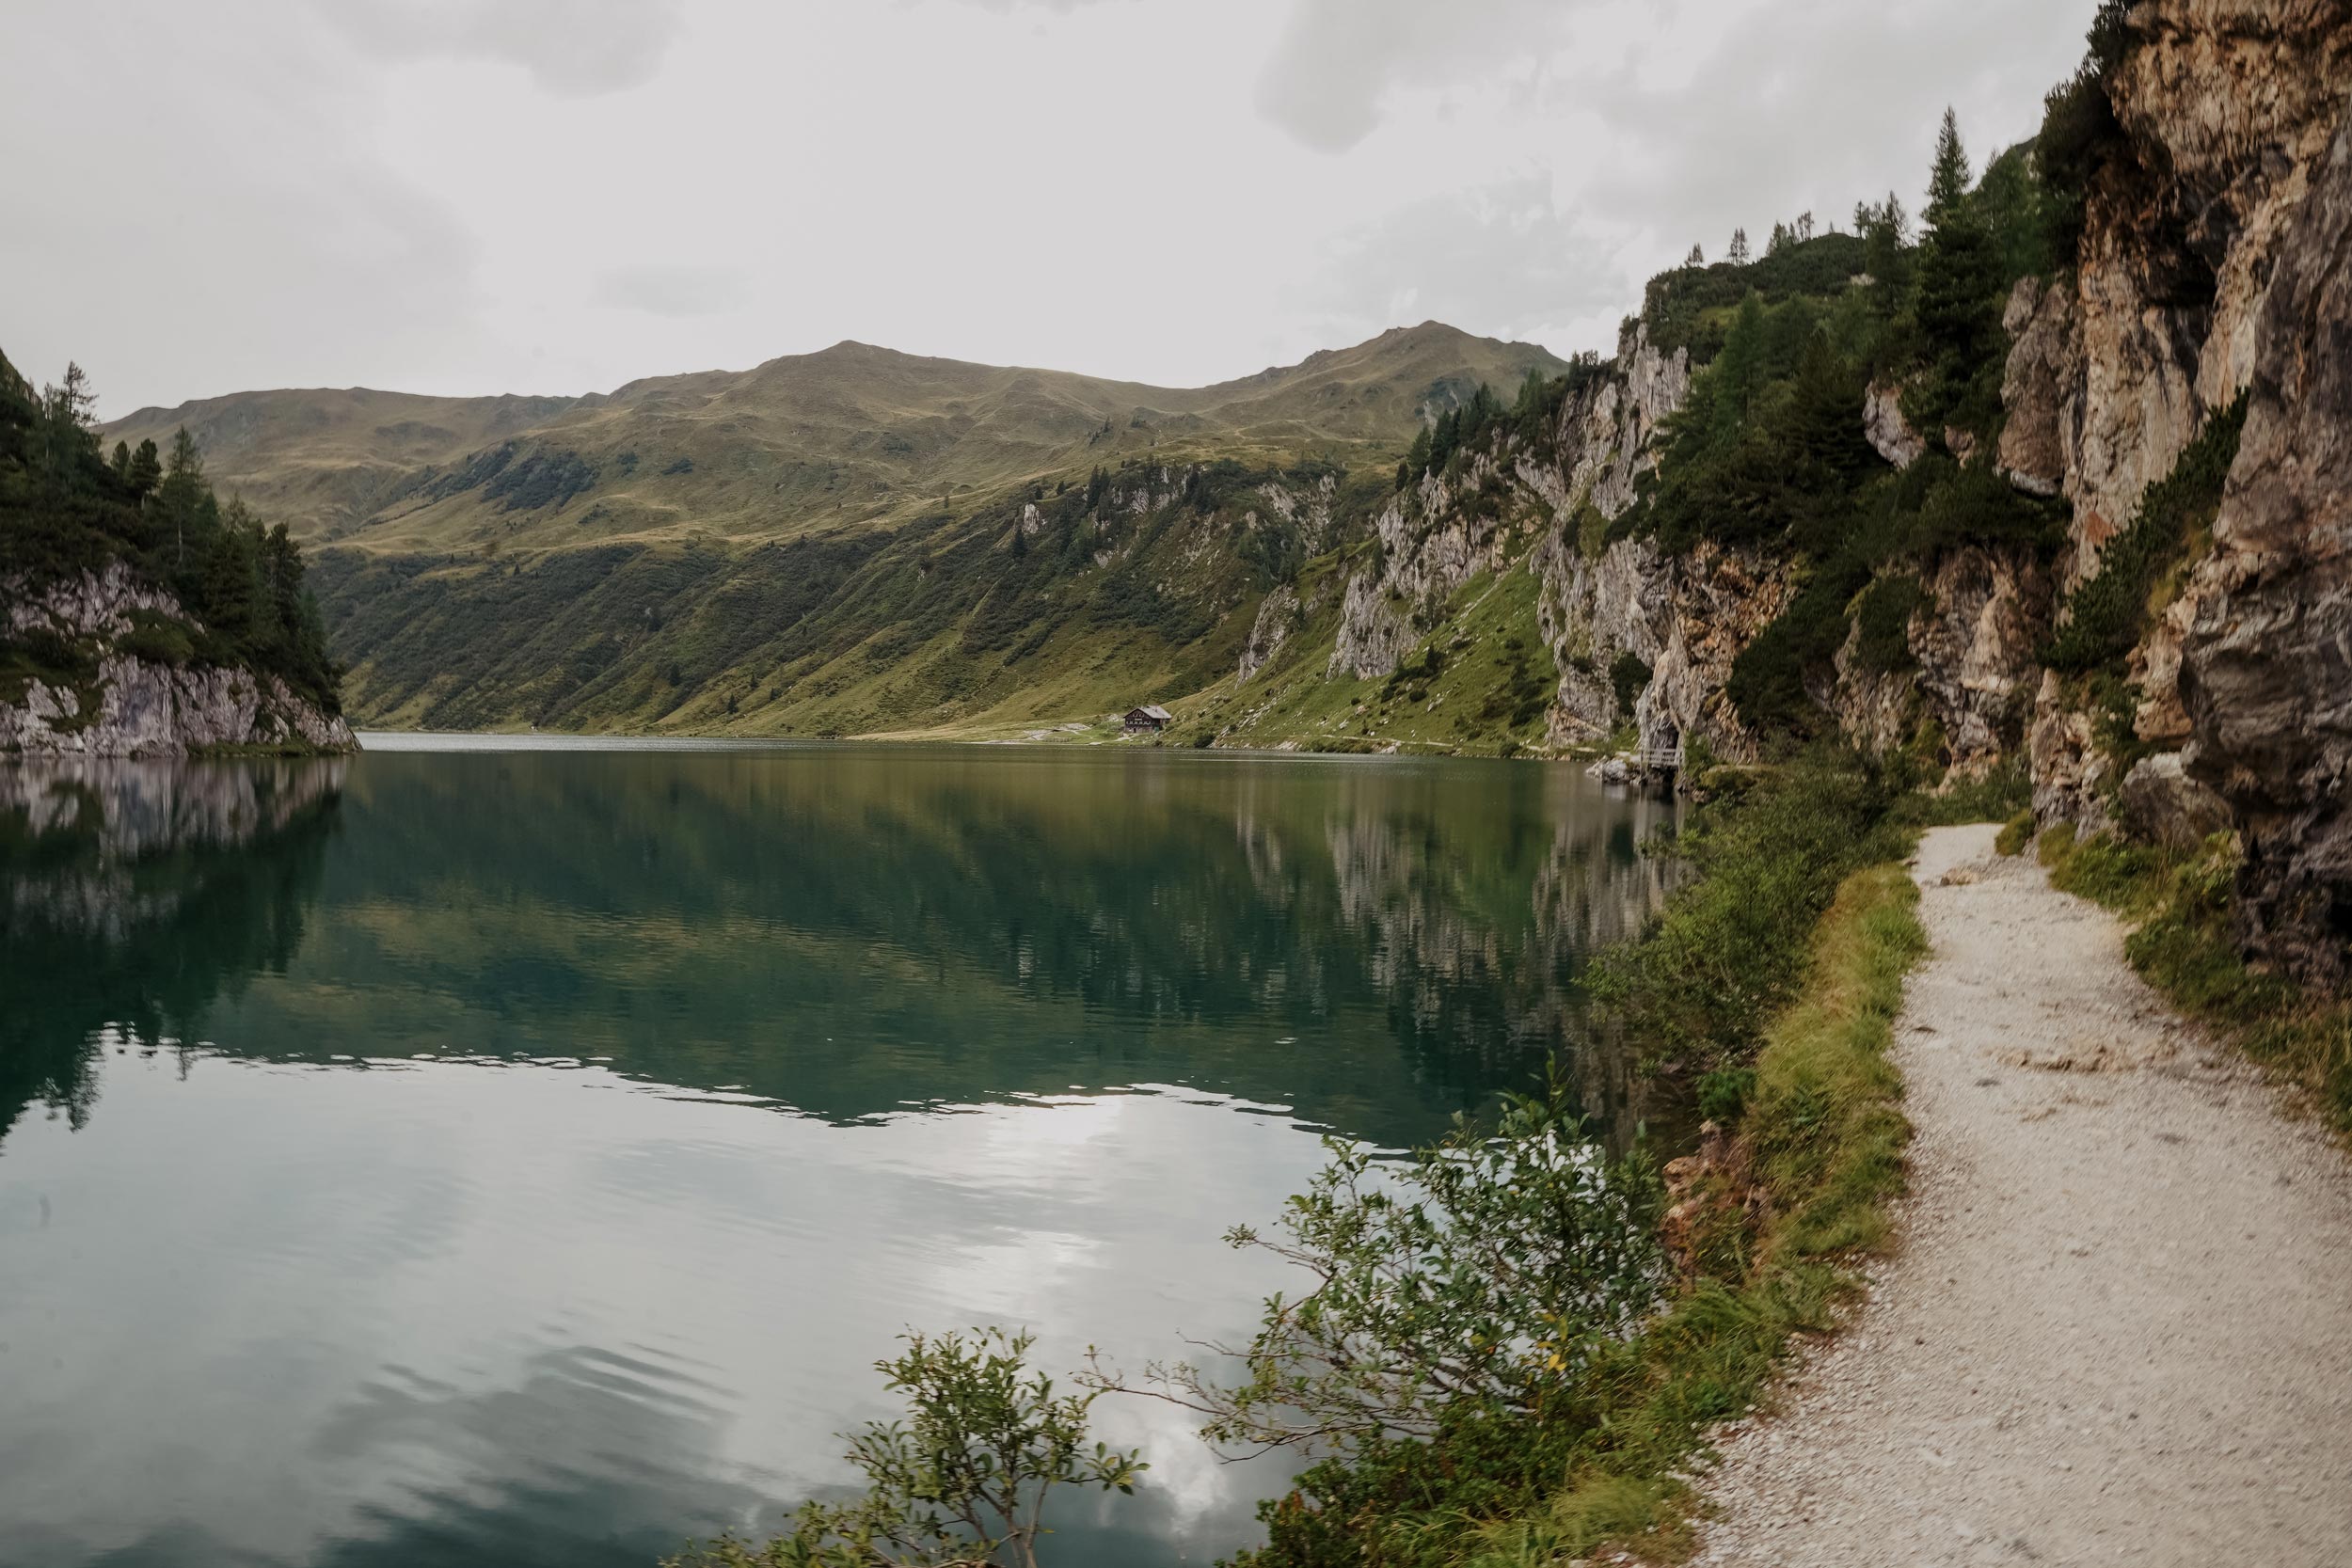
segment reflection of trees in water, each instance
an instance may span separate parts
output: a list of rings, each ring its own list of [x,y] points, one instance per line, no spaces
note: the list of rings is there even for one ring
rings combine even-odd
[[[0,1134],[36,1100],[81,1123],[95,1095],[90,1067],[104,1036],[147,1046],[195,1037],[205,1010],[223,994],[235,996],[259,969],[281,970],[301,940],[306,911],[315,897],[345,763],[342,758],[207,763],[61,758],[0,767]]]
[[[1568,1026],[1569,987],[1581,954],[1645,911],[1661,873],[1632,854],[1638,814],[1564,769],[1018,756],[849,749],[795,755],[368,757],[327,895],[366,908],[335,927],[324,961],[373,995],[444,998],[451,1006],[429,1022],[442,1050],[612,1055],[620,1069],[687,1086],[738,1085],[827,1118],[854,1119],[904,1106],[1167,1081],[1225,1089],[1380,1139],[1420,1136],[1441,1113],[1534,1080]]]
[[[1587,1031],[1574,980],[1594,950],[1634,933],[1671,884],[1671,865],[1639,853],[1640,841],[1672,817],[1672,804],[1641,800],[1607,805],[1547,769],[1558,794],[1485,858],[1460,855],[1438,821],[1367,814],[1330,818],[1323,834],[1347,921],[1370,942],[1372,979],[1386,1001],[1401,1045],[1427,1069],[1467,1075],[1494,1089],[1534,1087],[1553,1059],[1565,1059],[1587,1108],[1603,1122],[1628,1132],[1645,1111],[1646,1086],[1611,1034]],[[1244,821],[1244,840],[1259,841],[1252,864],[1280,865],[1284,851],[1260,823]]]
[[[1665,871],[1633,852],[1658,808],[1608,800],[1566,768],[1063,758],[846,749],[800,754],[371,755],[352,764],[94,764],[0,774],[0,977],[29,1002],[0,1025],[0,1116],[33,1099],[85,1105],[92,1030],[114,1023],[144,1041],[190,1037],[209,1006],[222,1051],[315,1061],[326,1051],[608,1056],[622,1072],[688,1087],[739,1086],[827,1119],[854,1120],[904,1107],[1163,1082],[1221,1089],[1387,1143],[1423,1136],[1443,1114],[1532,1082],[1579,1030],[1573,982],[1586,952],[1631,928],[1655,903]],[[1639,1085],[1606,1051],[1570,1051],[1590,1108],[1613,1119],[1640,1114]],[[316,899],[337,910],[301,966],[330,982],[244,995],[246,976],[286,965]]]

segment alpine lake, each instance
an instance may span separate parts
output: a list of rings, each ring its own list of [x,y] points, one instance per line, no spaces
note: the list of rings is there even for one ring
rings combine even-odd
[[[1152,749],[779,745],[373,736],[349,759],[0,763],[0,1564],[12,1568],[640,1567],[724,1529],[752,1533],[854,1479],[834,1433],[897,1412],[872,1366],[905,1330],[1027,1325],[1043,1370],[1073,1370],[1090,1343],[1125,1367],[1248,1335],[1262,1298],[1299,1278],[1219,1239],[1235,1223],[1266,1226],[1323,1162],[1327,1132],[1402,1150],[1565,1063],[1597,1136],[1616,1147],[1679,1116],[1582,1017],[1577,976],[1593,949],[1634,931],[1673,880],[1672,862],[1640,852],[1675,807],[1597,784],[1569,764],[1235,754]],[[1136,1496],[1059,1495],[1044,1550],[1061,1563],[1204,1564],[1257,1539],[1254,1502],[1284,1488],[1284,1460],[1221,1461],[1174,1407],[1110,1397],[1096,1405],[1096,1436],[1148,1450]]]

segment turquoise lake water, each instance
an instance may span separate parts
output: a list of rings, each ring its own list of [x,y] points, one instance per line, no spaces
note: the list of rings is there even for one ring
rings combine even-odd
[[[1248,1331],[1259,1297],[1297,1281],[1218,1242],[1229,1225],[1266,1222],[1318,1164],[1325,1132],[1402,1148],[1566,1056],[1598,1130],[1619,1143],[1661,1109],[1616,1053],[1582,1038],[1573,988],[1582,958],[1653,909],[1669,874],[1636,850],[1672,808],[1607,792],[1567,766],[1076,749],[643,745],[378,737],[362,756],[324,762],[0,765],[0,1565],[640,1565],[719,1528],[753,1529],[850,1476],[830,1433],[889,1410],[870,1365],[904,1328],[1026,1323],[1057,1370],[1092,1341],[1129,1364]],[[1134,1499],[1060,1501],[1052,1561],[1201,1564],[1253,1539],[1252,1502],[1282,1485],[1280,1463],[1219,1464],[1172,1409],[1104,1402],[1100,1434],[1148,1449],[1152,1469]]]

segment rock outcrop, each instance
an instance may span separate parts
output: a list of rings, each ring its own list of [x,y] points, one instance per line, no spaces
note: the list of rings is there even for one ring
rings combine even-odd
[[[1931,715],[1946,735],[1950,765],[1967,774],[1980,773],[2024,740],[2039,674],[2037,649],[2048,622],[2051,590],[2048,575],[2029,550],[1974,546],[1947,551],[1922,578],[1929,604],[1913,616],[1909,642],[1919,664],[1918,683]]]
[[[2007,399],[2023,425],[2003,436],[2003,467],[2045,481],[2053,431],[2064,456],[2063,489],[2075,510],[2062,587],[2095,573],[2099,547],[2128,521],[2143,489],[2168,472],[2212,410],[2227,405],[2251,375],[2254,330],[2285,234],[2341,118],[2352,71],[2352,8],[2343,0],[2151,0],[2132,12],[2135,41],[2108,84],[2131,155],[2111,162],[2092,183],[2072,298],[2042,296],[2026,317],[2013,298],[2011,321],[2025,326],[2013,348]]]
[[[2352,187],[2344,138],[2352,75],[2352,4],[2344,0],[2151,0],[2131,12],[2132,44],[2109,77],[2110,97],[2127,146],[2092,182],[2073,291],[2021,284],[2006,317],[2011,334],[1999,461],[2015,484],[2041,492],[2054,477],[2074,511],[2058,586],[2068,591],[2099,573],[2102,550],[2216,412],[2249,393],[2247,422],[2209,552],[2128,657],[2133,737],[2164,749],[2125,769],[2106,754],[2080,689],[2048,678],[2039,692],[2029,745],[2039,816],[2180,844],[2216,826],[2217,803],[2243,844],[2241,917],[2249,948],[2310,979],[2352,980],[2352,828],[2340,804],[2352,738],[2352,590],[2344,562],[2352,397],[2352,296],[2341,276],[2352,250]]]
[[[2071,426],[2065,394],[2079,374],[2080,346],[2075,332],[2071,295],[2065,290],[2028,277],[2016,283],[2002,322],[2012,344],[2006,365],[2003,388],[2004,420],[1997,450],[1997,465],[2012,484],[2029,494],[2046,498],[2059,495],[2070,468]]]
[[[2239,450],[2215,529],[2214,548],[2193,576],[2179,683],[2192,737],[2187,769],[2228,800],[2244,842],[2241,909],[2249,945],[2296,972],[2337,984],[2352,978],[2352,808],[2345,792],[2352,767],[2352,122],[2345,123],[2310,181],[2310,194],[2276,247],[2276,263],[2253,335],[2249,410]]]
[[[1901,470],[1924,455],[1927,443],[1911,426],[1900,406],[1900,388],[1889,383],[1874,381],[1867,389],[1863,414],[1864,436],[1883,459]]]
[[[119,562],[101,573],[70,578],[36,590],[16,579],[0,582],[10,637],[71,650],[89,672],[82,679],[26,677],[16,691],[0,690],[0,752],[98,756],[174,755],[227,747],[254,747],[329,752],[357,749],[347,722],[301,698],[276,675],[237,667],[169,661],[140,651],[139,634],[160,626],[176,628],[185,637],[202,630],[171,595],[143,583]]]
[[[1278,656],[1300,619],[1302,602],[1295,587],[1287,582],[1272,589],[1262,602],[1251,631],[1239,655],[1237,681],[1244,684]]]

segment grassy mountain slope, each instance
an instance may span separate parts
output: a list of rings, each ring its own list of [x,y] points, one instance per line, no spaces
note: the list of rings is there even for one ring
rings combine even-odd
[[[780,540],[850,525],[896,525],[944,507],[961,510],[1019,483],[1074,476],[1147,453],[1164,461],[1213,456],[1257,462],[1389,450],[1406,441],[1424,411],[1441,411],[1484,383],[1515,386],[1531,369],[1558,370],[1548,351],[1476,338],[1432,322],[1215,387],[1166,388],[1061,372],[916,356],[850,341],[743,371],[653,378],[584,398],[442,399],[358,390],[245,393],[135,414],[106,428],[107,438],[165,438],[184,423],[204,449],[211,473],[305,537],[394,553],[516,547],[544,549],[618,541]]]
[[[1231,673],[1263,594],[1351,536],[1413,432],[1477,389],[1563,368],[1549,353],[1427,324],[1214,387],[1183,389],[920,357],[851,342],[733,372],[651,379],[582,399],[434,399],[369,391],[250,393],[133,415],[106,434],[133,440],[185,425],[206,450],[209,472],[317,544],[316,580],[348,674],[346,700],[365,722],[451,728],[522,727],[770,734],[986,733],[1194,692]]]

